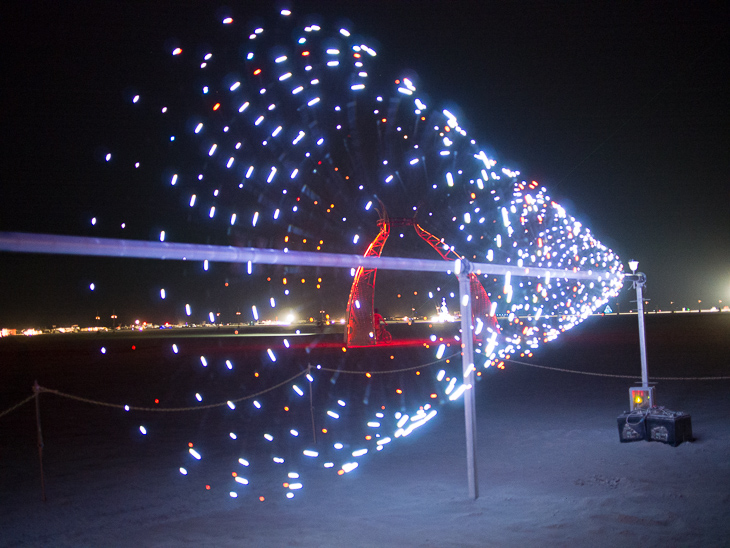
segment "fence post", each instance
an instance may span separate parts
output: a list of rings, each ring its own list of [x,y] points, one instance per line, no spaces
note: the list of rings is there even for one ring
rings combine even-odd
[[[36,418],[37,432],[37,442],[40,467],[40,474],[42,494],[41,500],[46,503],[46,498],[44,478],[43,461],[43,446],[44,448],[40,417],[40,412],[39,397],[41,390],[37,380],[34,383],[33,389],[35,397]]]
[[[312,383],[310,380],[309,385],[310,407],[310,412],[312,424],[313,438],[313,442],[316,446],[317,441],[316,436],[316,430],[314,414],[313,401]],[[310,362],[308,365],[308,375],[312,375],[311,374],[312,367]]]
[[[463,377],[462,382],[468,386],[464,393],[466,440],[467,466],[469,497],[475,501],[478,497],[478,485],[476,459],[476,424],[474,358],[473,351],[473,333],[470,273],[472,266],[465,260],[461,258],[457,267],[457,275],[459,280],[461,321],[462,371]]]

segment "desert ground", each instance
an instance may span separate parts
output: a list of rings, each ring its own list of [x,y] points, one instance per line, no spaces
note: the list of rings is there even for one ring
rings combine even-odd
[[[507,362],[504,369],[484,369],[476,385],[478,499],[468,497],[463,400],[430,399],[438,364],[398,375],[340,375],[324,370],[313,373],[314,397],[291,415],[301,430],[295,443],[326,452],[335,436],[358,441],[364,420],[382,404],[389,413],[432,401],[439,414],[413,433],[359,459],[359,467],[343,475],[284,447],[288,465],[300,471],[303,487],[295,492],[282,488],[281,475],[259,433],[290,428],[271,414],[226,415],[224,410],[172,413],[130,412],[42,392],[39,397],[43,442],[43,473],[46,501],[42,501],[34,401],[0,417],[0,546],[427,546],[730,546],[730,314],[655,314],[646,316],[649,377],[656,387],[658,405],[691,414],[694,440],[675,447],[656,442],[620,443],[616,417],[629,408],[628,387],[638,384],[640,369],[636,315],[595,316],[528,357]],[[32,383],[97,401],[140,405],[181,406],[203,385],[211,401],[232,399],[296,373],[315,361],[327,369],[384,370],[433,362],[434,349],[400,343],[425,337],[425,327],[392,325],[393,347],[342,352],[339,333],[269,335],[266,339],[210,334],[191,338],[172,331],[152,336],[131,333],[0,338],[0,413],[32,394]],[[324,411],[346,396],[352,413],[323,435]],[[249,485],[232,482],[230,462],[244,449],[251,461]],[[277,352],[276,368],[266,364],[265,346],[284,337],[302,343]],[[277,406],[298,400],[286,386],[269,394]],[[199,464],[188,455],[188,440],[207,450]],[[240,438],[233,447],[220,434],[231,429],[236,423]],[[229,378],[222,362],[232,355],[236,364]],[[199,355],[209,355],[209,367],[200,368]],[[310,416],[316,416],[317,442],[313,438]],[[176,342],[182,350],[175,356],[168,350]],[[251,370],[262,371],[253,384]],[[587,376],[555,369],[595,373]]]

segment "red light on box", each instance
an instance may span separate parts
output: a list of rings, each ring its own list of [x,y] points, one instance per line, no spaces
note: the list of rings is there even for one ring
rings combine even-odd
[[[655,406],[654,400],[655,398],[654,387],[633,387],[629,389],[630,393],[630,408],[632,411],[636,409],[649,409]]]

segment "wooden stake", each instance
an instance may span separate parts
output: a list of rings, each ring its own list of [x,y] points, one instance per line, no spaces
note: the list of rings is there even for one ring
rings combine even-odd
[[[316,429],[314,415],[313,406],[312,383],[313,382],[309,382],[310,407],[310,411],[312,423],[313,435],[313,441],[315,445],[317,443],[316,438]],[[308,364],[308,374],[311,374],[311,370],[312,368],[311,364]]]
[[[41,391],[37,381],[37,379],[34,383],[33,389],[35,396],[36,419],[37,427],[37,442],[40,467],[40,474],[42,494],[41,500],[46,503],[46,499],[43,464],[43,449],[44,445],[43,441],[40,416],[39,396]]]

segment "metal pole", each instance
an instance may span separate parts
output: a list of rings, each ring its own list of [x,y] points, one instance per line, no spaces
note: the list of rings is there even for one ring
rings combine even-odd
[[[46,497],[44,480],[43,459],[43,447],[44,447],[42,435],[40,416],[39,398],[40,388],[36,380],[34,383],[33,389],[35,396],[36,419],[37,427],[37,442],[39,457],[42,494],[41,500],[46,503]]]
[[[223,246],[132,240],[82,237],[28,233],[0,232],[0,251],[13,252],[113,257],[170,260],[206,260],[219,262],[286,265],[357,268],[357,267],[429,272],[451,272],[453,265],[452,261],[417,259],[413,258],[365,256],[259,248]],[[621,279],[613,272],[605,271],[555,269],[484,263],[472,263],[471,270],[477,274],[507,275],[540,278],[591,280],[595,281],[612,280],[620,287]]]
[[[639,333],[640,353],[641,359],[642,381],[642,388],[648,388],[648,375],[645,338],[644,316],[643,297],[643,288],[646,279],[644,274],[638,272],[639,280],[634,282],[637,296],[637,306]]]
[[[458,272],[461,318],[462,362],[463,381],[468,387],[464,393],[464,402],[466,437],[467,470],[469,497],[475,501],[478,497],[478,486],[476,462],[476,414],[475,407],[473,337],[470,273],[471,265],[462,258]]]

